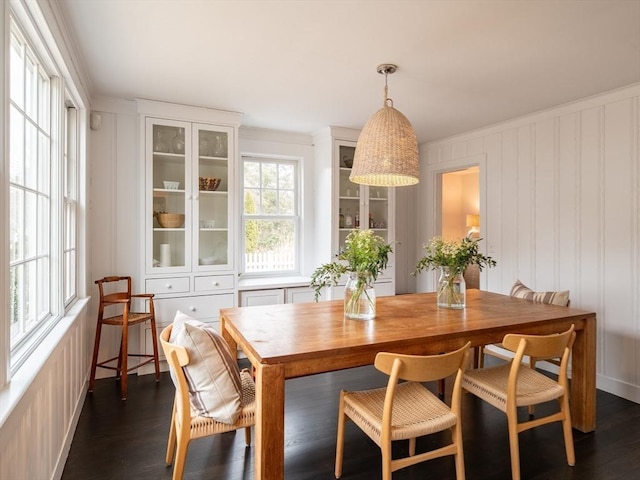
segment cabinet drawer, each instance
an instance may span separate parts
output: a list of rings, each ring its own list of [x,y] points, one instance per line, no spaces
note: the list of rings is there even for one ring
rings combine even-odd
[[[221,290],[232,290],[234,287],[234,275],[211,275],[209,276],[203,276],[195,277],[194,282],[194,290],[197,292],[213,292]]]
[[[269,289],[267,290],[252,290],[240,292],[240,306],[258,306],[284,304],[285,302],[285,293],[284,289]]]
[[[189,291],[189,277],[171,277],[169,278],[147,279],[146,282],[146,292],[157,294],[188,293]]]
[[[221,308],[234,307],[234,293],[203,296],[188,297],[168,298],[159,299],[155,301],[156,316],[157,324],[166,325],[172,322],[178,310],[194,318],[204,322],[218,322],[219,316],[219,311]]]
[[[287,303],[294,303],[315,302],[315,292],[313,288],[309,287],[295,287],[291,288],[286,288],[286,299]]]

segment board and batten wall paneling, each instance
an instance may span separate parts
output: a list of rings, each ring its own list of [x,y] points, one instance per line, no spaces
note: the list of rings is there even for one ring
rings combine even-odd
[[[486,270],[487,279],[482,288],[507,294],[516,278],[537,290],[570,290],[572,307],[595,311],[598,317],[597,360],[597,383],[599,388],[640,403],[640,224],[640,83],[628,87],[454,137],[421,145],[422,160],[428,169],[446,170],[447,166],[464,162],[466,156],[481,154],[486,156],[484,187],[487,197],[482,220],[485,251],[497,260],[498,267]],[[427,239],[435,233],[435,222],[423,214],[431,215],[438,202],[421,182],[419,196],[425,200],[425,211],[417,215],[420,231]]]
[[[92,343],[87,334],[86,301],[82,300],[74,306],[68,317],[63,318],[38,349],[42,356],[37,355],[20,368],[35,372],[34,377],[13,379],[11,383],[30,382],[28,387],[6,419],[0,426],[0,479],[23,480],[61,478],[77,422],[84,403],[86,385]],[[39,363],[38,368],[31,368],[29,362]]]

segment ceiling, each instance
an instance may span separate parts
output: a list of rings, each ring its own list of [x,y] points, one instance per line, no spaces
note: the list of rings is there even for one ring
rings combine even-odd
[[[143,98],[243,112],[243,125],[296,132],[311,133],[327,125],[360,128],[383,103],[384,77],[375,72],[378,64],[397,63],[398,71],[388,77],[389,96],[413,124],[420,142],[431,141],[635,83],[640,81],[640,0],[394,0],[58,0],[83,64],[91,97]]]

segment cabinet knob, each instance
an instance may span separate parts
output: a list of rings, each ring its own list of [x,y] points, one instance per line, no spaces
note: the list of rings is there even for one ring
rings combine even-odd
[[[172,289],[172,284],[166,284],[165,287],[167,289]]]
[[[213,283],[213,287],[214,285],[215,287],[219,286],[219,282],[218,281],[214,281]]]
[[[196,310],[197,309],[193,306],[189,307],[189,309],[191,312],[195,312]]]

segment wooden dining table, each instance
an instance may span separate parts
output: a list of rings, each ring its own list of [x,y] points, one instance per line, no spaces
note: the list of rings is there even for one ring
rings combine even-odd
[[[310,303],[231,308],[220,310],[221,333],[232,348],[242,350],[255,369],[257,413],[255,431],[255,478],[269,480],[284,479],[284,430],[285,380],[293,378],[373,364],[376,355],[380,350],[408,354],[437,354],[459,348],[469,341],[472,347],[501,342],[506,333],[545,334],[561,332],[575,324],[576,338],[572,352],[570,401],[573,427],[584,432],[594,431],[595,427],[596,316],[594,312],[537,303],[479,290],[467,290],[466,308],[459,310],[437,308],[435,292],[378,297],[376,318],[368,321],[345,319],[343,313],[343,300]]]

